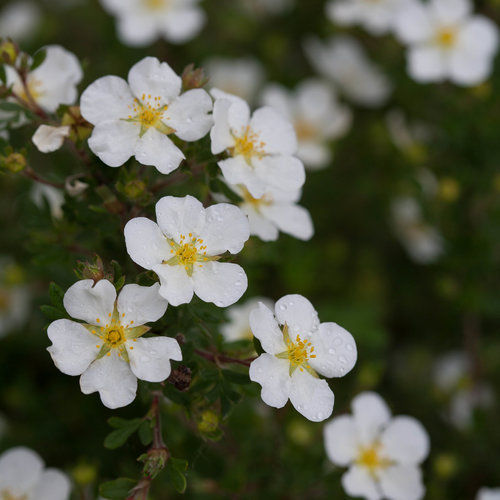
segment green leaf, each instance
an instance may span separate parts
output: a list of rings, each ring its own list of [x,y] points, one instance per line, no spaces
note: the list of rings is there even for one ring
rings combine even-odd
[[[42,48],[35,53],[33,57],[33,61],[30,68],[30,71],[32,71],[38,67],[42,64],[46,57],[46,49]]]
[[[64,310],[63,300],[64,296],[64,292],[63,289],[54,282],[51,282],[49,286],[49,293],[51,301],[53,306],[59,309],[63,309]]]
[[[115,281],[115,287],[118,293],[123,286],[124,286],[125,282],[125,276],[123,275]]]
[[[25,108],[23,107],[19,104],[14,102],[4,101],[5,102],[0,102],[0,110],[7,111],[17,111],[15,112],[21,111],[25,111]]]
[[[146,420],[144,420],[139,427],[138,432],[139,438],[141,442],[144,446],[149,445],[152,441],[153,437],[153,433],[152,431],[150,422]]]
[[[187,461],[183,459],[177,459],[172,457],[168,460],[166,470],[169,478],[177,492],[184,493],[186,489],[187,483],[185,475],[188,465]]]
[[[225,369],[223,369],[222,372],[223,376],[229,381],[236,384],[243,385],[249,384],[251,382],[249,378],[248,373],[243,373],[231,370]]]
[[[104,446],[109,449],[115,449],[123,445],[128,439],[139,427],[143,421],[143,420],[139,418],[130,420],[120,419],[116,417],[112,417],[108,422],[112,427],[116,427],[117,421],[121,421],[118,428],[107,435],[104,441]],[[114,420],[114,425],[109,421]]]
[[[113,500],[116,499],[121,500],[129,496],[130,491],[137,483],[135,480],[127,478],[118,478],[118,479],[101,484],[99,488],[99,494],[105,498]]]
[[[41,311],[47,319],[51,320],[55,320],[68,317],[65,311],[55,307],[48,305],[43,305],[39,307]]]

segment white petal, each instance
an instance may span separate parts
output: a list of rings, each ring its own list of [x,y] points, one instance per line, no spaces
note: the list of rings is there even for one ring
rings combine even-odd
[[[248,105],[244,100],[239,98],[233,95],[230,100],[231,101],[231,105],[228,110],[227,115],[227,120],[230,127],[233,133],[238,136],[244,135],[250,119],[250,109]]]
[[[265,305],[263,303],[259,303],[259,307],[251,311],[249,317],[250,327],[253,334],[260,342],[264,351],[273,355],[281,353],[287,350],[287,348],[283,338],[283,334],[271,310]]]
[[[128,81],[133,94],[137,97],[150,94],[155,97],[160,97],[160,104],[168,104],[177,97],[180,93],[182,83],[181,79],[166,62],[160,62],[156,57],[145,57],[131,68],[128,75]]]
[[[211,152],[214,154],[218,154],[222,152],[226,149],[234,145],[234,138],[231,133],[228,118],[228,113],[231,106],[231,101],[227,99],[217,99],[214,105],[213,112],[213,118],[214,124],[210,132],[211,144]]]
[[[254,207],[251,203],[242,203],[240,206],[241,210],[246,214],[248,218],[251,235],[255,235],[264,241],[274,241],[278,239],[279,233],[278,229],[269,219],[265,217],[258,211]]]
[[[332,162],[332,153],[330,149],[327,145],[322,143],[309,141],[308,142],[301,141],[298,148],[297,156],[304,164],[307,169],[312,170],[317,170],[325,167]]]
[[[182,354],[178,343],[175,339],[166,337],[153,337],[149,338],[139,338],[135,342],[129,341],[126,343],[130,361],[130,367],[132,371],[137,378],[151,382],[160,382],[166,379],[170,375],[171,369],[170,360],[173,359],[178,361],[182,361]]]
[[[313,377],[308,371],[297,368],[294,372],[291,378],[290,395],[290,400],[296,410],[308,419],[315,422],[319,422],[324,420],[330,416],[333,410],[334,400],[334,395],[330,388],[325,380]]]
[[[69,136],[70,130],[69,126],[54,127],[41,124],[37,129],[32,138],[33,142],[39,151],[46,153],[55,151],[62,146],[65,138]]]
[[[271,185],[272,187],[286,191],[294,191],[300,189],[303,185],[305,181],[305,172],[303,164],[299,159],[293,156],[278,155],[276,156],[265,156],[261,159],[253,158],[252,163],[256,174],[262,181],[266,185]],[[257,199],[262,195],[258,195]]]
[[[317,313],[309,300],[302,296],[297,294],[291,294],[283,297],[276,302],[275,309],[276,317],[280,325],[288,324],[290,332],[290,336],[295,333],[299,334],[302,336],[317,329],[319,325],[318,317]]]
[[[47,349],[51,356],[57,368],[62,372],[69,375],[79,375],[83,373],[97,356],[100,350],[101,341],[97,336],[92,334],[80,324],[66,319],[61,319],[55,321],[50,324],[47,330],[48,336],[52,343]]]
[[[191,301],[193,294],[193,280],[188,275],[183,266],[177,265],[160,264],[153,267],[153,271],[159,276],[161,286],[159,290],[160,295],[166,299],[172,306],[177,306]]]
[[[398,416],[393,418],[382,434],[380,440],[384,447],[384,452],[392,459],[403,464],[417,464],[423,461],[428,455],[430,448],[429,436],[425,429],[419,421],[414,418],[406,416]]]
[[[417,2],[412,2],[404,6],[395,17],[395,34],[402,43],[409,44],[419,43],[431,39],[433,32],[433,23],[429,11],[424,5]]]
[[[211,206],[206,209],[206,224],[200,233],[207,250],[207,255],[218,255],[228,251],[235,254],[241,251],[245,243],[249,237],[249,224],[247,219],[243,212],[236,206],[225,203],[220,203]]]
[[[175,135],[185,141],[195,141],[200,139],[206,135],[210,129],[213,122],[212,117],[208,114],[212,109],[212,100],[206,91],[202,89],[193,89],[184,93],[171,104],[165,114],[165,123],[175,130]]]
[[[151,165],[157,168],[159,172],[166,174],[170,173],[177,168],[185,157],[181,150],[176,146],[168,136],[160,132],[154,128],[150,127],[143,136],[136,141],[134,152],[136,160],[145,165]]]
[[[367,500],[381,500],[382,496],[379,491],[373,478],[367,468],[354,465],[342,476],[341,482],[345,491],[349,496],[358,497],[362,496]]]
[[[410,48],[407,54],[408,70],[411,76],[418,82],[422,82],[441,81],[446,75],[446,62],[440,50],[437,48],[430,46],[419,46]]]
[[[117,305],[117,309],[120,314],[120,321],[122,325],[133,323],[134,326],[139,326],[149,322],[154,322],[161,318],[165,313],[168,303],[164,298],[159,295],[159,282],[149,287],[132,284],[125,285],[118,296]]]
[[[194,293],[201,299],[206,302],[211,302],[220,307],[226,307],[238,301],[246,290],[248,285],[247,277],[242,267],[236,264],[211,261],[203,264],[203,267],[193,268],[193,277]]]
[[[281,231],[303,240],[308,240],[313,236],[314,230],[312,220],[310,214],[305,208],[291,204],[277,204],[263,205],[261,209],[262,214],[274,222]]]
[[[168,16],[165,17],[162,26],[165,37],[167,39],[172,43],[182,43],[194,37],[201,29],[205,21],[205,14],[201,9],[192,7],[188,5],[184,8],[180,8],[172,9]]]
[[[429,3],[429,7],[433,13],[433,17],[435,17],[443,24],[454,24],[463,20],[470,14],[471,8],[471,4],[469,0],[433,0]]]
[[[379,476],[380,485],[384,495],[389,500],[418,500],[422,499],[425,493],[425,489],[423,484],[421,471],[418,467],[410,465],[396,465],[384,469],[380,469]]]
[[[94,281],[91,279],[77,281],[66,291],[63,301],[65,309],[71,317],[82,320],[90,324],[104,326],[108,320],[113,311],[116,294],[115,288],[109,281],[104,279],[99,281],[94,285]]]
[[[261,177],[265,177],[268,169],[265,165],[262,168],[262,175],[259,177],[251,165],[250,166],[240,154],[238,156],[219,161],[218,164],[227,183],[235,185],[240,184],[244,185],[254,198],[259,198],[263,196],[269,183],[262,179]]]
[[[316,358],[312,358],[309,362],[311,367],[319,373],[327,377],[342,377],[354,367],[357,359],[357,352],[355,340],[349,332],[335,323],[329,322],[320,324],[319,328],[311,336],[311,341],[314,347]]]
[[[80,386],[83,393],[88,394],[98,391],[102,402],[108,408],[113,409],[125,406],[129,404],[135,399],[137,387],[137,378],[132,372],[128,363],[119,357],[115,349],[111,349],[110,356],[106,355],[100,359],[93,362],[80,378]]]
[[[261,397],[264,402],[268,405],[277,408],[282,408],[288,400],[290,391],[289,362],[286,360],[279,359],[269,354],[264,353],[251,363],[249,370],[249,376],[251,380],[258,383],[262,386]]]
[[[324,439],[327,456],[335,465],[345,466],[354,461],[358,454],[357,430],[354,421],[351,416],[343,415],[333,419],[324,426]]]
[[[82,93],[80,101],[81,111],[82,116],[88,121],[94,125],[112,119],[119,119],[128,117],[130,115],[133,102],[133,97],[126,81],[120,77],[114,76],[104,76],[95,81]]]
[[[160,264],[166,258],[170,257],[170,248],[167,243],[165,237],[157,224],[147,218],[139,217],[130,220],[125,226],[124,231],[125,241],[128,254],[135,263],[146,269],[152,269],[155,265]]]
[[[94,127],[92,134],[88,140],[88,144],[93,153],[97,155],[106,165],[114,167],[120,166],[128,160],[134,153],[136,144],[139,137],[139,128],[137,124],[120,120],[112,120],[108,121],[100,122]]]
[[[353,415],[358,431],[358,438],[364,444],[372,445],[373,441],[378,438],[383,428],[390,421],[391,413],[384,400],[378,394],[368,391],[360,394],[353,399],[351,405]]]
[[[467,52],[472,52],[478,56],[492,56],[497,49],[498,45],[498,28],[492,21],[482,16],[474,16],[467,22],[460,32],[459,36],[460,38],[459,43]]]
[[[48,468],[42,473],[38,483],[34,490],[33,497],[36,500],[68,500],[70,495],[71,485],[70,481],[67,476],[57,469]]]
[[[152,44],[158,37],[158,33],[155,24],[155,19],[150,16],[144,15],[138,15],[135,11],[132,16],[128,15],[123,15],[119,17],[117,24],[119,39],[126,45],[136,47],[141,47]]]
[[[489,57],[475,55],[460,51],[456,51],[452,56],[450,60],[450,80],[459,85],[470,86],[479,84],[485,80],[488,77],[492,70],[492,63]]]
[[[0,455],[0,491],[6,489],[16,496],[29,495],[39,479],[44,465],[42,460],[37,453],[26,447],[15,447],[6,451]]]
[[[198,236],[205,223],[205,210],[201,202],[192,196],[188,195],[184,197],[165,196],[156,203],[156,215],[159,227],[165,235],[179,243],[181,234],[188,238],[189,233]]]
[[[297,141],[293,125],[280,114],[268,105],[255,111],[250,121],[250,128],[254,133],[258,134],[258,140],[265,143],[263,149],[269,154],[274,154],[293,155],[297,149]]]

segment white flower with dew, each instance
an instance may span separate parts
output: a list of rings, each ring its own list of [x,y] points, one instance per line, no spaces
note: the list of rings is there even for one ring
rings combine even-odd
[[[368,107],[377,107],[384,104],[392,90],[392,85],[384,73],[368,59],[361,46],[354,38],[346,36],[331,37],[324,43],[314,37],[307,38],[304,43],[305,52],[312,67],[321,75],[332,80],[343,94],[354,103]]]
[[[149,329],[144,323],[157,321],[164,315],[168,302],[158,294],[159,284],[148,287],[133,284],[125,285],[117,297],[114,285],[106,280],[100,280],[95,284],[91,279],[75,282],[64,295],[64,307],[70,316],[84,322],[80,323],[66,319],[59,319],[49,325],[47,332],[52,345],[47,348],[57,368],[63,373],[74,376],[80,375],[80,386],[83,393],[88,394],[98,391],[102,402],[105,406],[112,409],[128,405],[136,398],[137,378],[150,382],[161,382],[169,376],[171,371],[170,360],[182,360],[182,354],[177,341],[172,338],[158,336],[146,338],[141,338]]]
[[[274,307],[274,302],[267,298],[255,297],[247,300],[242,304],[233,305],[227,309],[228,322],[221,325],[220,330],[222,335],[227,342],[230,342],[242,340],[253,340],[253,334],[250,325],[249,315],[252,310],[258,307],[259,302],[261,302],[270,309]]]
[[[305,181],[305,173],[303,164],[295,155],[297,148],[297,140],[292,124],[272,108],[267,106],[258,109],[250,116],[249,104],[235,96],[229,96],[212,92],[217,97],[214,106],[214,125],[210,133],[212,154],[219,154],[225,151],[230,157],[217,162],[225,178],[230,184],[243,184],[254,197],[258,198],[262,196],[268,186],[291,191],[301,188]]]
[[[277,408],[283,407],[289,399],[296,410],[309,420],[317,422],[323,421],[331,415],[334,403],[334,395],[326,381],[318,376],[333,377],[342,377],[352,369],[357,359],[357,351],[355,342],[351,334],[337,324],[330,322],[320,324],[317,313],[310,302],[302,295],[287,295],[278,300],[275,306],[275,314],[262,303],[250,315],[251,330],[260,343],[265,352],[250,364],[249,378],[262,386],[261,396],[263,401],[270,406]]]
[[[47,56],[40,65],[32,71],[28,72],[26,79],[26,85],[30,96],[39,107],[48,112],[54,113],[60,104],[73,104],[77,98],[77,85],[82,79],[83,75],[79,61],[74,54],[57,45],[51,45],[44,47]],[[14,68],[6,65],[7,86],[11,86],[14,93],[27,103],[29,103],[29,97],[21,80]]]
[[[81,94],[81,115],[95,126],[88,141],[90,149],[106,164],[112,167],[119,167],[133,155],[141,164],[154,166],[162,173],[167,174],[176,169],[185,157],[183,153],[168,136],[172,134],[185,141],[195,141],[207,134],[212,124],[212,117],[208,114],[212,108],[212,99],[203,89],[193,89],[181,94],[182,80],[171,68],[168,64],[153,57],[146,57],[134,65],[129,71],[128,82],[117,76],[104,76],[95,81]]]
[[[270,106],[274,108],[293,124],[297,137],[298,144],[297,157],[302,160],[307,168],[312,169],[324,168],[331,162],[332,154],[331,141],[341,137],[347,132],[351,125],[352,115],[348,108],[338,103],[332,86],[320,80],[314,79],[309,79],[304,81],[292,92],[277,84],[272,84],[266,87],[262,93],[261,98],[262,104]]]
[[[137,47],[148,46],[159,38],[163,38],[172,43],[177,44],[185,43],[196,36],[204,25],[206,16],[204,12],[198,5],[200,0],[100,0],[104,8],[117,17],[117,29],[120,40],[126,45]]]
[[[500,500],[500,488],[492,488],[482,487],[477,493],[475,500]]]
[[[58,150],[63,144],[65,138],[69,137],[70,131],[70,126],[49,126],[42,123],[37,129],[32,138],[33,142],[39,151],[43,153],[49,153]]]
[[[494,23],[484,16],[471,14],[472,3],[467,0],[430,0],[425,3],[413,1],[404,7],[398,14],[395,25],[395,32],[400,41],[409,46],[407,55],[408,71],[411,77],[419,82],[436,82],[448,79],[459,85],[468,86],[479,84],[491,74],[493,58],[498,48],[498,29]]]
[[[44,462],[37,453],[27,447],[14,447],[0,454],[0,497],[4,500],[68,500],[70,496],[71,484],[67,476],[57,469],[44,467]]]
[[[245,186],[227,184],[230,189],[241,197],[242,201],[238,205],[244,214],[248,217],[251,235],[255,235],[264,241],[277,241],[280,231],[302,240],[309,240],[314,235],[314,226],[308,210],[296,204],[301,196],[301,190],[291,191],[283,191],[279,189],[268,187],[260,198],[254,198]]]
[[[355,397],[351,402],[352,415],[342,415],[334,418],[324,426],[324,439],[327,456],[336,465],[350,468],[342,477],[342,484],[345,491],[349,496],[362,497],[368,500],[379,500],[386,498],[393,500],[418,500],[423,498],[425,490],[419,465],[428,455],[430,446],[428,434],[422,425],[415,418],[408,416],[391,417],[391,413],[384,400],[375,392],[364,392]]]
[[[226,251],[235,254],[241,251],[249,236],[248,220],[238,207],[225,203],[215,204],[205,209],[197,199],[189,195],[184,197],[165,196],[156,203],[157,223],[143,217],[135,218],[127,223],[124,231],[127,251],[134,262],[146,269],[153,270],[159,277],[161,286],[158,292],[174,306],[190,302],[194,293],[203,301],[213,303],[219,307],[226,307],[236,302],[243,294],[247,287],[247,278],[243,269],[237,264],[218,261]]]

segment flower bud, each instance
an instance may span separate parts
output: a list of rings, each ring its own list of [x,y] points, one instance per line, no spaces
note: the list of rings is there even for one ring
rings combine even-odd
[[[17,57],[19,53],[19,49],[16,43],[9,39],[8,39],[1,42],[0,47],[0,60],[4,63],[8,65],[14,65],[16,61]]]
[[[0,167],[10,171],[11,172],[16,173],[21,171],[25,169],[27,165],[26,159],[24,155],[20,153],[12,152],[8,156],[0,157]]]
[[[203,86],[208,82],[208,78],[205,77],[204,71],[201,67],[196,69],[192,63],[185,67],[181,76],[182,80],[182,86],[185,91],[192,89],[204,87]]]
[[[218,428],[220,418],[218,414],[211,410],[206,410],[201,413],[200,418],[197,425],[199,431],[203,434],[211,434],[216,432]]]
[[[144,475],[153,478],[157,476],[161,472],[165,466],[169,456],[167,449],[163,447],[164,448],[153,448],[139,457],[138,460],[144,462],[143,473]]]

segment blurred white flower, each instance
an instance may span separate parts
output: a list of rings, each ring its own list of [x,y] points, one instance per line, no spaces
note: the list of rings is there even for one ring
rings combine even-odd
[[[249,371],[250,379],[262,386],[261,396],[263,401],[270,406],[277,408],[283,407],[289,399],[296,410],[309,420],[317,422],[323,421],[331,415],[334,403],[334,395],[325,379],[320,379],[318,374],[328,377],[342,377],[352,369],[357,359],[356,344],[351,334],[335,323],[319,323],[318,315],[309,301],[301,295],[287,295],[278,300],[275,306],[275,314],[262,303],[250,313],[250,323],[253,334],[261,343],[264,353],[251,363]]]
[[[316,169],[326,167],[332,158],[330,141],[343,136],[351,126],[352,118],[350,110],[345,106],[340,105],[337,100],[332,87],[321,80],[309,79],[301,83],[293,93],[289,91],[281,85],[271,84],[264,89],[261,98],[262,104],[270,106],[274,108],[293,124],[297,136],[298,146],[297,155],[304,163],[307,168]]]
[[[69,500],[71,485],[67,476],[57,469],[53,468],[44,469],[44,463],[38,454],[26,447],[14,447],[0,454],[0,498],[7,500],[48,500]]]
[[[231,342],[241,340],[253,340],[253,334],[250,325],[249,315],[252,310],[258,307],[259,302],[262,302],[266,307],[271,308],[274,306],[273,301],[267,298],[255,297],[245,301],[243,304],[234,305],[228,308],[226,312],[229,320],[228,322],[221,325],[220,330],[226,342]]]
[[[264,78],[264,71],[261,64],[255,59],[247,58],[235,59],[213,58],[204,63],[203,66],[209,79],[209,85],[227,93],[237,96],[247,101],[251,101],[255,98],[256,93]]]
[[[170,360],[182,360],[182,354],[176,339],[158,336],[147,338],[141,338],[150,328],[142,325],[148,322],[154,322],[163,316],[167,308],[167,301],[158,294],[159,284],[148,287],[140,286],[135,284],[125,285],[117,297],[114,285],[106,280],[100,280],[95,285],[92,279],[77,281],[67,291],[64,296],[64,306],[69,315],[86,323],[80,323],[65,319],[56,320],[49,325],[47,333],[53,344],[47,348],[57,368],[62,372],[69,375],[80,375],[80,386],[83,393],[88,394],[98,391],[102,402],[105,406],[112,409],[128,405],[135,399],[137,387],[137,378],[151,382],[161,382],[169,376],[171,371]]]
[[[433,262],[444,253],[444,243],[443,238],[436,228],[426,223],[423,219],[420,206],[414,198],[408,197],[400,197],[393,201],[391,205],[391,213],[394,230],[396,235],[412,259],[418,263],[423,264],[427,264]]]
[[[11,1],[0,10],[0,35],[4,38],[8,37],[18,42],[23,41],[33,36],[36,31],[39,24],[41,14],[38,6],[34,3],[30,1]]]
[[[352,416],[346,415],[336,417],[324,426],[324,439],[327,456],[336,465],[350,467],[342,477],[342,485],[348,496],[363,497],[369,500],[379,500],[386,498],[393,500],[418,500],[424,497],[425,489],[421,476],[419,465],[428,455],[430,446],[428,434],[418,420],[408,416],[398,416],[391,418],[391,413],[384,400],[375,392],[363,392],[354,398],[351,402]]]
[[[236,302],[243,294],[247,287],[247,277],[241,266],[233,263],[217,262],[222,254],[228,251],[233,254],[240,252],[249,237],[248,220],[238,207],[225,203],[214,204],[206,209],[197,199],[189,195],[183,198],[170,196],[163,197],[156,204],[157,224],[144,217],[134,218],[127,223],[124,230],[127,251],[134,262],[147,269],[153,270],[159,277],[161,286],[158,292],[174,306],[190,302],[194,293],[204,302],[212,302],[219,307],[226,307]]]
[[[205,23],[205,13],[198,5],[200,0],[100,0],[104,8],[117,17],[117,29],[120,40],[126,45],[137,47],[149,45],[161,37],[174,44],[180,44],[188,41],[197,35]]]
[[[467,86],[479,84],[488,77],[492,69],[492,62],[498,46],[498,29],[492,21],[483,16],[471,14],[472,3],[467,0],[429,0],[426,4],[415,0],[404,6],[397,15],[395,26],[396,35],[401,41],[409,46],[407,57],[409,74],[418,82],[433,82],[448,79],[457,84]]]
[[[62,207],[64,203],[64,196],[62,190],[49,185],[47,185],[36,183],[33,187],[30,194],[32,200],[40,209],[44,207],[44,200],[48,203],[52,217],[55,219],[61,219],[63,216],[63,212]]]
[[[47,56],[39,66],[27,74],[27,88],[32,99],[44,110],[51,113],[55,112],[60,104],[73,104],[77,98],[77,85],[81,80],[83,76],[79,61],[74,54],[57,45],[51,45],[44,47]],[[11,66],[6,66],[7,86],[12,85],[12,89],[23,101],[30,102],[20,77]]]
[[[208,114],[212,108],[212,99],[203,89],[193,89],[181,94],[182,80],[168,64],[153,57],[146,57],[134,65],[129,71],[128,82],[117,76],[104,76],[95,81],[81,94],[81,115],[95,126],[88,141],[90,149],[106,164],[113,167],[119,167],[133,155],[143,165],[153,165],[162,173],[167,174],[176,169],[185,157],[183,153],[167,135],[173,134],[185,141],[195,141],[207,134],[212,124],[212,117]]]
[[[332,80],[346,97],[356,103],[368,107],[375,107],[383,105],[392,91],[392,87],[387,77],[374,65],[368,59],[359,43],[353,38],[346,36],[331,37],[324,43],[312,36],[305,40],[304,48],[310,63],[318,73]]]
[[[449,421],[456,427],[460,429],[464,429],[470,426],[472,422],[473,413],[475,408],[486,408],[492,405],[494,396],[491,387],[484,383],[478,383],[474,384],[471,373],[472,369],[470,360],[466,353],[461,351],[449,353],[443,356],[436,361],[433,372],[434,380],[437,386],[449,399],[449,408],[447,414]]]
[[[327,15],[332,22],[340,25],[349,26],[358,24],[374,35],[381,35],[390,31],[393,27],[395,17],[401,5],[409,0],[331,0],[326,5],[326,11]]]
[[[47,153],[55,151],[62,146],[65,138],[69,136],[70,132],[70,126],[49,126],[42,123],[37,129],[32,138],[32,141],[40,152]]]
[[[492,488],[482,487],[477,493],[475,500],[500,500],[500,488]]]
[[[297,140],[292,124],[271,107],[266,106],[258,109],[250,117],[250,109],[245,101],[235,96],[223,96],[215,100],[214,111],[214,125],[210,133],[212,154],[218,154],[226,151],[231,157],[218,162],[225,179],[232,184],[243,184],[254,198],[261,198],[268,187],[291,191],[299,189],[305,183],[305,173],[303,163],[295,155],[297,148]]]

